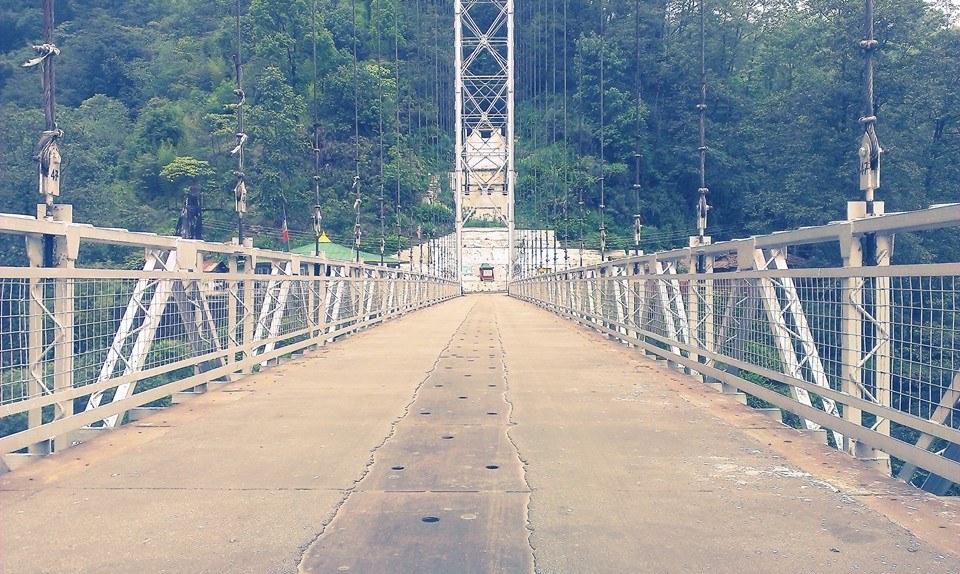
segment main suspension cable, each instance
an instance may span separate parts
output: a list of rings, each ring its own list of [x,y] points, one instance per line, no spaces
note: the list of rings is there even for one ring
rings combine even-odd
[[[230,153],[237,156],[236,184],[234,190],[237,219],[238,244],[242,246],[244,242],[244,216],[247,210],[247,191],[245,183],[244,164],[244,147],[248,139],[244,126],[244,112],[245,94],[242,87],[242,43],[241,20],[241,0],[236,1],[236,52],[233,57],[235,72],[235,88],[234,92],[238,99],[236,106],[237,130],[236,135],[237,143]]]
[[[360,244],[362,236],[361,213],[362,196],[360,178],[360,143],[359,120],[359,85],[357,23],[357,0],[352,0],[353,66],[354,107],[355,171],[353,187],[355,194],[354,208],[355,214],[354,240],[355,258],[356,262],[360,262]]]
[[[313,73],[312,96],[312,118],[313,122],[312,127],[313,135],[312,139],[313,167],[314,217],[313,223],[314,227],[315,243],[314,255],[319,257],[320,247],[320,240],[323,234],[322,215],[322,208],[320,198],[320,172],[321,152],[318,89],[317,91],[318,78],[317,47],[317,0],[313,0],[312,11],[312,61]]]
[[[543,27],[540,40],[537,45],[543,47],[543,54],[540,59],[542,64],[542,81],[543,87],[541,97],[543,117],[543,135],[542,148],[547,151],[551,143],[550,136],[550,99],[551,95],[550,78],[549,37],[548,33],[549,21],[546,0],[540,4]],[[541,269],[547,267],[547,239],[546,234],[549,224],[549,202],[543,193],[547,190],[552,172],[550,162],[548,161],[542,164],[541,175],[541,182],[537,196],[543,198],[539,201],[538,218],[538,224],[536,233],[538,245],[537,254],[537,268]]]
[[[642,220],[640,196],[641,190],[641,167],[642,155],[641,128],[642,92],[641,75],[639,61],[635,61],[634,86],[635,107],[634,112],[634,182],[633,186],[635,203],[634,223],[634,247],[636,256],[640,254],[640,244],[642,237]],[[635,59],[639,57],[640,49],[640,30],[641,26],[640,5],[640,0],[636,0],[634,8],[635,23],[634,36],[634,55]]]
[[[605,128],[605,43],[606,21],[606,5],[604,0],[599,0],[601,19],[599,49],[599,73],[600,79],[599,83],[600,129],[600,156],[599,160],[600,174],[599,178],[600,190],[600,223],[599,227],[600,239],[600,253],[601,261],[605,260],[606,242],[605,212],[606,208],[605,201]]]
[[[583,83],[583,59],[582,44],[578,42],[577,52],[578,51],[577,65],[578,85],[577,95],[579,100],[580,109],[577,115],[578,153],[578,158],[583,158],[583,98],[581,90]],[[582,182],[577,185],[578,191],[578,214],[579,256],[579,266],[583,267],[584,237],[584,220],[585,216],[584,209],[584,187]]]
[[[436,119],[437,130],[436,135],[436,150],[437,166],[441,165],[444,152],[442,136],[446,126],[444,119],[443,112],[444,106],[440,105],[441,95],[443,92],[443,78],[441,74],[440,43],[440,22],[439,9],[434,9],[434,61],[435,83]]]
[[[706,100],[707,95],[705,53],[705,11],[704,6],[705,0],[699,0],[698,5],[699,14],[700,40],[700,102],[697,107],[699,114],[699,131],[700,145],[698,149],[699,155],[700,184],[699,189],[699,198],[697,206],[697,226],[699,238],[702,245],[706,232],[709,207],[706,197],[709,190],[706,185],[706,171],[705,167],[707,150],[705,132],[705,116],[707,107]]]
[[[556,115],[551,114],[552,135],[551,140],[551,168],[553,225],[552,244],[551,248],[552,258],[552,270],[557,272],[557,234],[559,226],[559,209],[558,170],[555,162],[558,139]],[[556,2],[551,2],[551,39],[552,43],[551,56],[551,69],[552,75],[551,84],[551,99],[550,104],[552,109],[556,98],[557,84],[557,15]]]
[[[563,71],[562,75],[563,87],[562,116],[563,128],[563,203],[564,233],[563,249],[565,267],[569,266],[568,250],[569,238],[569,187],[570,183],[569,170],[569,144],[568,121],[568,8],[569,0],[563,0]]]
[[[52,206],[55,198],[60,195],[61,167],[62,158],[59,149],[59,141],[65,133],[59,129],[56,118],[55,85],[55,57],[60,55],[60,51],[54,42],[55,14],[53,0],[44,0],[43,6],[44,26],[44,35],[43,44],[32,46],[37,56],[25,62],[22,66],[27,68],[39,65],[40,69],[44,103],[45,129],[38,143],[35,159],[38,161],[39,193],[44,196],[45,205]],[[49,252],[48,263],[52,258],[53,242],[48,240],[45,236],[45,251]]]
[[[874,56],[877,49],[878,43],[874,36],[874,0],[865,0],[864,20],[864,34],[866,38],[860,42],[860,46],[864,53],[865,76],[864,81],[864,107],[865,115],[858,120],[864,129],[864,133],[859,151],[860,157],[860,186],[864,194],[867,215],[875,215],[875,190],[880,187],[880,162],[882,151],[875,128],[877,121],[874,97]]]
[[[378,98],[378,151],[379,157],[378,162],[379,210],[380,238],[380,264],[384,265],[385,255],[385,189],[384,166],[384,126],[383,107],[384,103],[382,67],[382,42],[381,19],[381,5],[380,0],[374,0],[373,10],[376,14],[376,20],[374,24],[376,31],[376,74]]]
[[[399,29],[399,2],[394,2],[394,54],[395,76],[395,136],[397,153],[396,160],[396,224],[397,246],[397,257],[399,261],[402,246],[401,192],[401,181],[403,154],[401,127],[400,96],[400,73],[399,42],[400,38]],[[419,0],[417,6],[418,12],[420,7]]]

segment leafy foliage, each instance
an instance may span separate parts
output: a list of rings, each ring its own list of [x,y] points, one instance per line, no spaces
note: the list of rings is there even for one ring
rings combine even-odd
[[[699,98],[699,24],[696,2],[605,0],[605,32],[601,38],[600,2],[567,2],[567,45],[563,45],[563,2],[547,13],[518,4],[520,38],[520,169],[518,214],[525,226],[557,225],[561,234],[578,240],[579,197],[583,195],[585,240],[595,245],[599,222],[601,49],[605,71],[603,122],[607,227],[613,247],[633,247],[633,214],[643,216],[647,249],[683,244],[695,227],[694,211],[699,187],[697,105]],[[812,225],[844,218],[846,201],[860,199],[856,169],[860,118],[863,114],[862,3],[853,1],[706,0],[707,130],[707,178],[711,233],[719,238]],[[877,194],[890,211],[920,208],[960,198],[960,107],[960,60],[952,56],[960,46],[960,28],[950,22],[949,9],[919,0],[878,0],[876,89],[880,142],[885,147],[883,185]],[[640,179],[635,182],[634,153],[640,153]],[[564,87],[567,91],[567,114],[562,114]],[[564,225],[563,212],[575,221]]]
[[[284,211],[295,241],[309,241],[313,201],[311,136],[316,92],[324,223],[333,239],[350,244],[353,231],[353,176],[360,173],[365,248],[379,244],[379,189],[384,188],[388,230],[394,231],[398,185],[404,236],[413,237],[418,226],[434,236],[452,229],[452,193],[442,190],[443,208],[421,208],[429,184],[453,165],[452,4],[403,0],[248,0],[241,24],[248,135],[247,178],[252,196],[248,220],[261,244],[276,244]],[[600,3],[590,0],[517,4],[518,222],[523,227],[555,226],[561,236],[577,242],[582,212],[584,241],[596,244],[600,213],[599,177],[603,165],[610,247],[631,247],[634,213],[642,216],[646,249],[681,243],[692,228],[698,186],[696,107],[699,81],[697,4],[672,0],[604,0],[605,21],[601,35]],[[182,202],[183,182],[171,181],[171,171],[184,157],[208,164],[211,173],[203,175],[205,229],[210,239],[228,239],[235,229],[232,197],[236,124],[232,58],[236,34],[231,1],[147,0],[142,2],[57,0],[58,116],[65,133],[63,201],[74,203],[77,221],[171,233]],[[707,0],[708,163],[711,234],[720,237],[821,223],[843,217],[845,201],[857,198],[856,149],[862,112],[861,3],[855,0]],[[890,210],[912,209],[960,198],[960,31],[940,5],[919,0],[878,0],[877,110],[885,160],[881,198]],[[8,0],[0,10],[0,210],[32,214],[36,200],[33,150],[43,125],[37,69],[21,69],[41,35],[40,2]],[[937,260],[938,248],[927,243],[910,247]],[[317,24],[317,79],[312,67],[314,16]],[[635,181],[635,154],[639,154],[639,181]],[[399,87],[393,56],[399,53]]]

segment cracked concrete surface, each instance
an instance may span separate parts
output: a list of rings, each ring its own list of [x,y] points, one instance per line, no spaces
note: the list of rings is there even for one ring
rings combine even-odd
[[[0,478],[0,572],[370,572],[824,572],[960,572],[960,519],[957,502],[934,499],[882,476],[625,347],[525,303],[494,295],[461,298],[376,328],[165,411]]]
[[[452,345],[458,332],[462,329],[464,323],[470,316],[469,310],[463,320],[447,341],[445,345],[437,355],[432,365],[423,378],[414,390],[412,398],[404,408],[402,414],[391,423],[389,433],[370,452],[370,458],[360,477],[356,480],[351,488],[347,489],[339,503],[332,513],[334,518],[349,498],[357,489],[370,472],[376,461],[376,454],[396,433],[397,425],[407,417],[416,402],[423,387],[435,372],[440,364],[442,358]],[[315,540],[311,542],[311,546],[315,545],[323,536],[332,518],[323,524],[323,528],[318,534]]]
[[[511,395],[516,406],[514,437],[527,463],[527,477],[533,492],[530,510],[538,572],[898,572],[959,572],[960,562],[956,555],[960,519],[955,502],[940,501],[859,466],[855,461],[785,427],[630,349],[528,304],[501,299],[496,307],[511,375]],[[942,527],[944,534],[925,541],[849,493],[865,490],[911,500],[934,528]],[[850,472],[844,477],[819,465],[827,463]]]
[[[0,571],[14,573],[131,572],[294,573],[303,551],[320,533],[346,495],[363,476],[373,450],[391,431],[391,426],[409,404],[416,385],[424,378],[474,302],[462,298],[379,326],[225,387],[246,393],[213,391],[0,478]]]
[[[511,407],[506,399],[507,379],[497,323],[492,321],[494,298],[470,298],[476,302],[420,388],[406,416],[399,421],[394,432],[376,453],[369,474],[358,484],[321,537],[306,552],[299,568],[302,573],[319,573],[339,571],[389,573],[422,572],[534,572],[527,517],[529,493],[520,459],[509,435]]]

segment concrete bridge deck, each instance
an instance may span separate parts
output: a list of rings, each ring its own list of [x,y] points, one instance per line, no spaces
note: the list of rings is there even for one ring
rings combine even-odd
[[[960,506],[901,485],[627,348],[517,300],[493,295],[461,298],[378,327],[164,411],[0,478],[0,569],[4,572],[531,572],[960,572]]]

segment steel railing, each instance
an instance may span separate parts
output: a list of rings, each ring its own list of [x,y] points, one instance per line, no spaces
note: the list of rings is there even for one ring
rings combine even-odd
[[[776,406],[797,416],[793,419],[800,428],[829,430],[829,443],[943,495],[960,477],[960,263],[890,265],[894,235],[960,226],[960,205],[947,205],[920,211],[869,218],[715,244],[692,242],[693,247],[525,277],[511,284],[510,293],[672,362],[706,380],[751,394],[755,404]],[[831,242],[839,244],[844,266],[835,268],[789,269],[786,255],[788,246]],[[877,265],[862,267],[864,252],[874,247]],[[735,268],[724,272],[713,268],[720,257]]]
[[[123,423],[125,413],[143,405],[167,404],[170,396],[242,373],[250,373],[285,355],[289,355],[459,295],[459,285],[441,278],[389,268],[271,251],[0,214],[0,232],[25,237],[29,266],[0,268],[0,455],[25,449],[37,455],[69,446],[78,429],[109,428]],[[93,243],[135,249],[144,256],[142,270],[76,268],[76,262]]]

